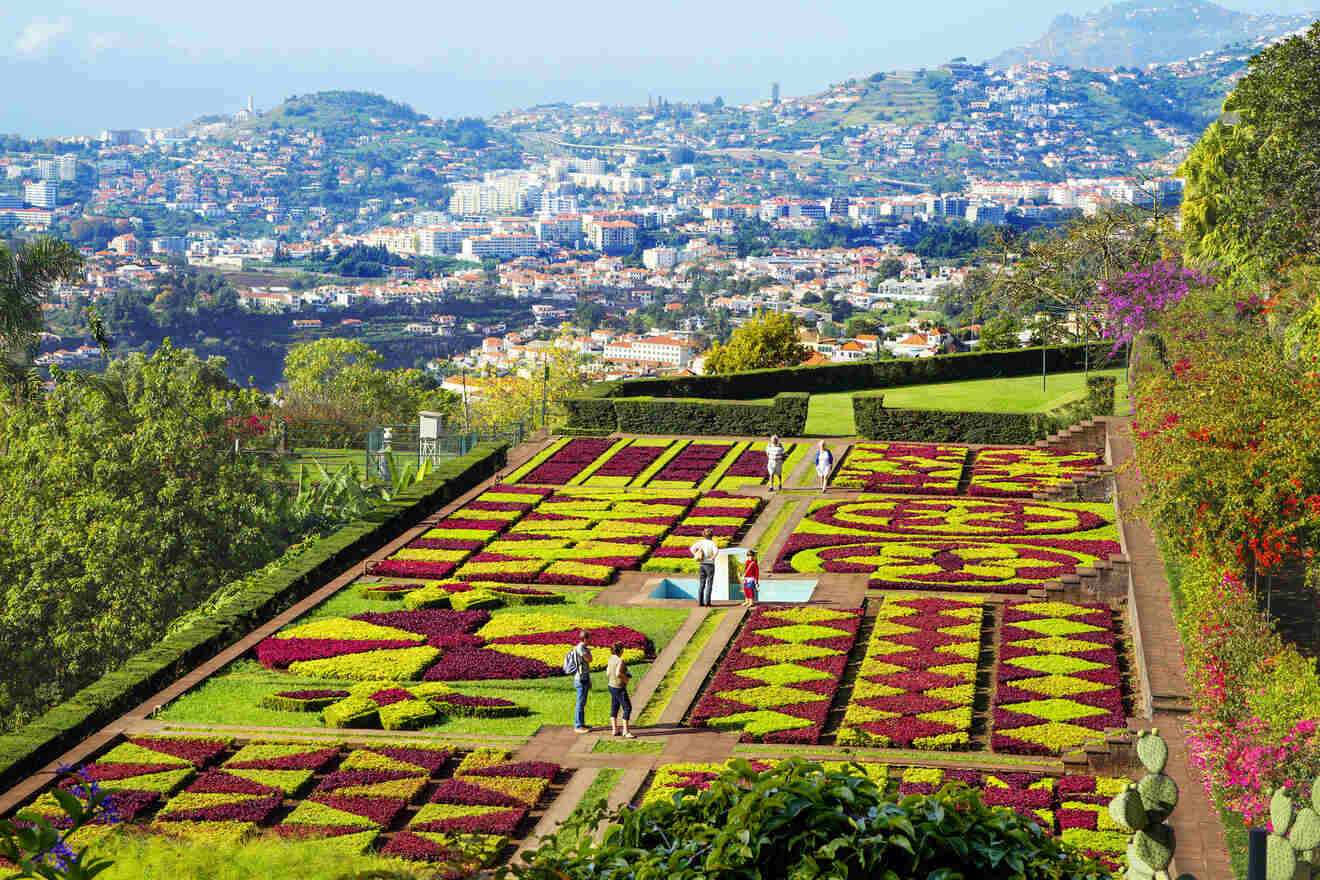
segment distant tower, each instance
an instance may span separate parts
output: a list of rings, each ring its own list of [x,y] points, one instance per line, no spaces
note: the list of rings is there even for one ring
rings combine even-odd
[[[777,106],[780,102],[780,84],[777,82],[772,83],[771,98],[771,102],[772,106]]]
[[[249,95],[247,105],[247,110],[250,115],[255,115],[254,105],[254,101],[253,96]]]

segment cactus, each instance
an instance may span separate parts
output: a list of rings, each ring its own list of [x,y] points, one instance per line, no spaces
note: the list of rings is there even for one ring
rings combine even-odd
[[[1270,821],[1274,832],[1280,835],[1286,835],[1291,826],[1294,810],[1293,801],[1286,790],[1281,788],[1276,790],[1270,799],[1269,808]]]
[[[1137,756],[1148,774],[1118,794],[1109,804],[1110,815],[1119,826],[1134,833],[1127,850],[1126,880],[1168,880],[1168,869],[1175,851],[1174,831],[1167,823],[1178,801],[1179,793],[1176,783],[1163,772],[1167,764],[1168,746],[1155,730],[1139,732],[1135,744]],[[1181,875],[1178,880],[1195,880],[1189,875]]]
[[[1158,735],[1158,728],[1147,731],[1143,731],[1138,734],[1135,747],[1137,755],[1144,768],[1151,774],[1161,774],[1165,768],[1168,756],[1168,747],[1164,740]]]
[[[1137,789],[1146,812],[1148,822],[1152,824],[1165,822],[1172,813],[1178,801],[1179,795],[1178,787],[1172,778],[1162,773],[1146,775],[1137,784]]]
[[[1273,832],[1268,835],[1266,850],[1266,880],[1292,880],[1296,869],[1297,861],[1297,855],[1290,842],[1285,837]]]
[[[1127,788],[1113,799],[1109,805],[1110,816],[1121,827],[1131,832],[1143,830],[1150,822],[1136,784],[1129,784]]]
[[[1293,880],[1294,876],[1320,877],[1316,870],[1320,862],[1320,777],[1316,777],[1311,786],[1311,806],[1298,806],[1288,788],[1276,789],[1269,800],[1269,814],[1272,831],[1266,840],[1266,880]]]

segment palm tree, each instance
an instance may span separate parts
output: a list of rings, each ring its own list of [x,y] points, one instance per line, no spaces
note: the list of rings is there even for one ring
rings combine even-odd
[[[78,251],[68,243],[50,236],[46,236],[12,250],[0,243],[0,371],[20,376],[29,363],[44,323],[41,307],[53,284],[60,280],[77,280],[81,275],[83,260]]]

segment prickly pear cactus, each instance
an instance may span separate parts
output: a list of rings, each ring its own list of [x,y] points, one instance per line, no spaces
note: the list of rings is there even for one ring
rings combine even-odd
[[[1164,773],[1168,758],[1168,746],[1155,729],[1138,733],[1135,745],[1136,754],[1147,774],[1121,792],[1109,804],[1110,815],[1119,826],[1133,833],[1127,852],[1126,880],[1168,880],[1168,870],[1175,851],[1174,829],[1166,823],[1177,803],[1179,794],[1177,784]],[[1178,880],[1194,880],[1188,874]]]
[[[1271,830],[1266,843],[1266,880],[1293,880],[1297,878],[1320,878],[1320,776],[1311,785],[1311,805],[1299,805],[1288,790],[1282,788],[1275,791],[1270,799],[1269,808]]]

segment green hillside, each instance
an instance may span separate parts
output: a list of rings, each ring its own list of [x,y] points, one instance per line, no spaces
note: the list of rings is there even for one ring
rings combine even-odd
[[[325,91],[311,94],[291,97],[273,110],[244,127],[263,131],[275,127],[326,130],[378,129],[400,123],[409,124],[418,122],[427,118],[406,104],[390,100],[378,94],[358,91]]]

